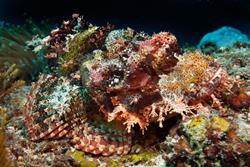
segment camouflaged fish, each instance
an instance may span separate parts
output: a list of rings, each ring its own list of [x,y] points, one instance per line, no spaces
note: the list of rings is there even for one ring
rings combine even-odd
[[[130,151],[131,145],[131,135],[129,135],[124,131],[119,130],[112,128],[112,129],[102,124],[98,126],[98,123],[88,120],[86,112],[86,105],[83,98],[82,98],[80,86],[75,85],[68,79],[64,77],[57,77],[50,75],[41,75],[39,80],[32,84],[32,88],[28,96],[28,102],[26,103],[24,112],[26,116],[24,121],[29,133],[31,140],[36,141],[43,139],[53,139],[68,138],[75,147],[75,148],[89,153],[107,156],[114,154],[120,155],[122,154],[126,154]]]

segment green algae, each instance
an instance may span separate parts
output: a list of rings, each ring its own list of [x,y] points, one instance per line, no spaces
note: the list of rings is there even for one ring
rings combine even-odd
[[[211,126],[212,128],[220,130],[221,132],[225,132],[228,131],[229,127],[229,125],[230,125],[228,121],[223,118],[216,116],[212,118],[211,122]]]
[[[142,153],[136,154],[134,154],[130,155],[130,159],[133,164],[137,164],[141,162],[145,162],[148,161],[154,157],[155,157],[160,154],[157,152],[153,152],[147,151]]]
[[[191,139],[192,140],[197,141],[201,141],[205,139],[206,137],[206,127],[208,123],[206,119],[204,117],[200,116],[195,118],[188,124],[188,125],[186,129],[186,131],[188,135]]]
[[[78,163],[82,166],[80,167],[96,167],[98,166],[98,162],[97,161],[93,161],[87,160],[84,152],[82,151],[75,150],[75,151],[67,153],[68,155],[78,162],[80,162]]]

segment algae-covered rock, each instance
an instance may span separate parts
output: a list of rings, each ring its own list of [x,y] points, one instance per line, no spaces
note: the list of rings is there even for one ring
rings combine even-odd
[[[131,155],[131,159],[132,163],[136,164],[140,162],[144,162],[149,160],[159,154],[160,153],[150,152],[142,152],[144,153],[137,154],[133,154]]]
[[[237,134],[240,138],[242,141],[246,142],[250,142],[250,121],[246,121],[239,117],[237,120],[238,126]]]
[[[249,156],[250,146],[249,141],[250,137],[249,135],[250,129],[248,117],[246,114],[228,113],[222,114],[215,111],[213,112],[207,113],[207,115],[200,114],[188,121],[182,122],[178,128],[177,133],[167,136],[165,141],[163,143],[162,149],[165,151],[166,155],[167,164],[176,166],[180,165],[189,166],[247,166],[249,163]]]
[[[211,123],[210,123],[212,128],[217,129],[218,129],[223,132],[225,132],[229,129],[229,125],[230,125],[228,121],[227,121],[223,118],[216,116],[212,118]]]
[[[205,117],[204,117],[201,116],[197,117],[192,120],[191,121],[187,126],[186,129],[187,134],[190,136],[191,140],[201,141],[205,139],[206,137],[206,127],[208,124],[208,122]]]
[[[67,155],[69,155],[71,157],[79,163],[81,167],[96,167],[98,166],[98,162],[95,160],[88,160],[86,157],[84,152],[82,151],[74,150],[76,151],[68,152]]]
[[[219,63],[228,70],[229,75],[231,75],[235,76],[239,79],[241,79],[247,81],[249,84],[250,82],[250,47],[244,47],[240,48],[234,47],[232,48],[219,50],[211,54],[215,59],[217,63]]]
[[[131,166],[134,167],[168,167],[165,160],[164,159],[162,155],[159,155],[154,157],[142,164]]]

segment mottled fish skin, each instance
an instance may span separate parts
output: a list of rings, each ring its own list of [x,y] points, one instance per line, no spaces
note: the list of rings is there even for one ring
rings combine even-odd
[[[130,151],[131,145],[131,136],[123,132],[101,124],[96,123],[87,119],[84,100],[81,98],[80,92],[80,88],[70,83],[70,80],[63,77],[58,78],[50,75],[41,75],[39,80],[35,83],[32,84],[32,88],[28,96],[28,101],[26,104],[24,112],[26,116],[24,122],[28,129],[29,136],[32,141],[38,141],[44,139],[52,139],[56,140],[64,137],[69,139],[75,148],[91,154],[107,156],[118,154],[116,155],[126,154]],[[61,95],[60,95],[61,91],[65,92]]]

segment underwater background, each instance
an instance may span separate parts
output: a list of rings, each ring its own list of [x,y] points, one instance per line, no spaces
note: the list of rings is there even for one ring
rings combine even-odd
[[[0,167],[41,167],[45,166],[60,167],[167,167],[196,167],[207,166],[250,167],[250,0],[210,0],[140,1],[132,0],[120,1],[116,0],[104,1],[64,0],[44,1],[18,0],[0,0]]]
[[[0,11],[0,20],[15,23],[22,23],[26,17],[31,17],[38,21],[45,19],[51,19],[55,24],[66,18],[73,13],[80,13],[86,16],[86,17],[90,22],[102,25],[108,22],[115,25],[118,28],[123,28],[130,27],[138,31],[144,31],[148,33],[163,31],[169,31],[176,35],[181,44],[189,43],[192,45],[197,45],[202,36],[207,33],[217,29],[223,26],[233,26],[249,36],[250,32],[249,28],[250,24],[250,2],[246,0],[181,0],[165,1],[161,0],[149,1],[140,1],[127,0],[123,1],[109,0],[105,1],[91,0],[86,1],[78,0],[71,1],[65,0],[53,0],[55,1],[44,0],[40,2],[29,0],[20,1],[18,0],[1,0]]]

